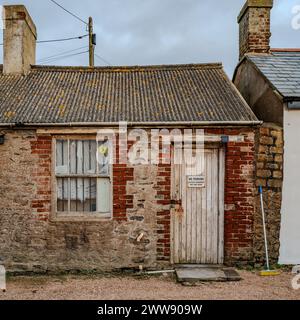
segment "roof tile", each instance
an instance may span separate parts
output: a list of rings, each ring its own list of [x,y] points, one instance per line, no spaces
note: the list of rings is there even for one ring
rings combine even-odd
[[[273,51],[271,55],[247,55],[247,58],[251,60],[262,73],[271,83],[276,90],[284,97],[294,97],[292,98],[299,97],[300,99],[300,50],[284,50],[280,51],[277,49]]]
[[[27,76],[0,75],[0,123],[22,123],[26,124],[35,123],[62,123],[117,122],[121,121],[136,122],[148,122],[231,121],[235,122],[246,121],[257,121],[256,117],[223,71],[221,64],[198,64],[196,65],[150,66],[140,67],[100,67],[94,68],[33,66],[31,72]]]

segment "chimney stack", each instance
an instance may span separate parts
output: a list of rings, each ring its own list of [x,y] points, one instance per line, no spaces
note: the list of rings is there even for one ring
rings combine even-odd
[[[266,54],[270,53],[270,39],[271,35],[270,28],[270,20],[271,10],[273,6],[273,0],[247,0],[238,17],[239,29],[239,58],[241,59],[245,54],[249,53],[253,53]]]
[[[36,47],[36,42],[37,36],[36,27],[24,5],[6,5],[4,8],[5,23],[3,33],[3,74],[25,74],[30,71],[31,65],[35,65]]]

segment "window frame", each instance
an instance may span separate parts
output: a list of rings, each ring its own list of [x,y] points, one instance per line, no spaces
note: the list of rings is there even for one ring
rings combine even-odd
[[[72,174],[56,174],[56,148],[58,140],[68,140],[66,141],[75,140],[81,141],[88,140],[93,140],[97,142],[96,135],[79,135],[81,134],[71,135],[66,134],[64,135],[58,135],[52,136],[52,155],[51,159],[52,163],[51,168],[51,205],[52,209],[51,212],[51,216],[52,220],[67,221],[86,221],[113,220],[113,166],[111,163],[109,166],[109,172],[108,176],[102,176],[96,173],[94,174],[82,174],[82,178],[96,178],[96,186],[97,184],[97,179],[106,178],[110,179],[110,211],[106,213],[96,212],[87,212],[81,211],[77,212],[69,211],[65,212],[61,212],[57,210],[57,179],[60,177],[72,178]],[[97,204],[98,197],[97,188],[96,191],[96,202]],[[75,174],[73,178],[77,177],[80,178],[80,176]],[[69,154],[69,148],[68,151]]]

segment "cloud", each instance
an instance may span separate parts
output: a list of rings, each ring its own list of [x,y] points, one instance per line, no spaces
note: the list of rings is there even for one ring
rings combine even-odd
[[[226,71],[231,77],[238,58],[238,27],[236,18],[245,0],[214,0],[210,1],[202,0],[90,0],[81,1],[59,0],[57,1],[86,21],[92,15],[94,20],[94,28],[97,35],[97,42],[96,53],[114,65],[136,65],[217,62],[223,62]],[[69,37],[86,34],[86,26],[56,6],[50,0],[7,0],[11,4],[18,4],[22,2],[28,9],[37,26],[39,40]],[[296,31],[291,28],[291,22],[292,16],[291,9],[293,5],[300,4],[300,0],[276,0],[272,14],[272,47],[299,47],[299,40],[300,30]],[[46,57],[87,45],[87,38],[68,42],[37,45],[37,61]],[[88,54],[79,56],[75,56],[62,60],[53,61],[53,63],[61,65],[88,65]],[[95,62],[100,65],[105,64],[97,57]],[[2,61],[2,52],[0,57]]]

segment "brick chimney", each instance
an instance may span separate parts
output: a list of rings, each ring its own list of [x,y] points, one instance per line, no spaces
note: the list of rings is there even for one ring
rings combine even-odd
[[[271,35],[270,28],[270,20],[271,10],[273,6],[273,0],[247,0],[238,17],[239,29],[239,56],[240,60],[246,53],[255,53],[266,54],[270,52],[270,39]]]
[[[4,7],[4,13],[5,21],[3,33],[3,74],[25,74],[29,72],[31,65],[35,64],[37,34],[35,25],[24,5],[8,5]]]

